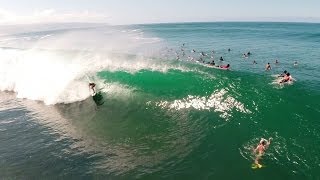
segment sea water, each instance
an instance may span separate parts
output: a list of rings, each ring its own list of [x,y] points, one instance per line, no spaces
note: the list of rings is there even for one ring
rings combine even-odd
[[[244,23],[192,23],[115,26],[100,24],[72,24],[8,26],[0,26],[0,179],[53,179],[57,178],[72,179],[252,179],[320,179],[320,122],[320,74],[320,24],[296,23]],[[259,169],[251,169],[255,156],[253,152],[260,138],[273,138],[269,147],[260,162],[266,167]],[[88,86],[88,82],[95,82],[103,97],[103,103],[96,103]],[[275,77],[285,70],[289,71],[294,79],[292,84],[279,84]],[[218,65],[231,64],[231,69],[227,71],[207,67],[200,61],[209,62],[213,60]],[[265,72],[265,65],[269,62],[272,69]],[[252,54],[246,58],[242,56],[247,52]]]

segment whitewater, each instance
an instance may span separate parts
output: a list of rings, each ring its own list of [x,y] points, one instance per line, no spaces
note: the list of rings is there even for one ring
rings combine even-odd
[[[77,26],[66,30],[48,30],[39,32],[33,29],[41,29],[42,26],[30,27],[30,32],[15,32],[15,34],[10,34],[2,35],[0,53],[1,65],[1,79],[0,90],[16,92],[18,98],[24,98],[42,101],[47,105],[59,103],[70,103],[84,100],[90,95],[88,83],[94,81],[102,88],[108,86],[95,76],[96,72],[103,70],[117,71],[118,70],[125,70],[132,73],[143,69],[148,69],[165,71],[169,68],[159,66],[152,62],[150,55],[155,53],[155,47],[159,49],[161,39],[144,37],[142,32],[138,31],[137,29],[129,30],[122,28],[107,27],[101,28],[82,29]],[[150,48],[145,48],[145,44],[150,44]],[[108,89],[103,90],[108,92]],[[138,54],[132,53],[138,52]]]

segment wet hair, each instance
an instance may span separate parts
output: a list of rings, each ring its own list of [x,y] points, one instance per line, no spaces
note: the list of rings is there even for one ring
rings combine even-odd
[[[262,143],[262,145],[266,145],[266,141],[262,141],[261,145]]]
[[[227,68],[228,67],[231,65],[227,64]]]
[[[285,75],[290,76],[290,73],[288,73]]]
[[[287,73],[286,69],[284,72],[285,73]]]

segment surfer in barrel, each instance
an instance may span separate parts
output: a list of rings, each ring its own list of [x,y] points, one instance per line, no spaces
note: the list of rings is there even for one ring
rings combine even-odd
[[[266,150],[269,146],[271,142],[272,138],[269,138],[269,140],[267,140],[263,138],[262,137],[259,143],[255,149],[254,148],[254,152],[256,155],[255,159],[254,164],[258,166],[257,167],[261,168],[262,166],[263,165],[259,164],[259,161],[265,152]]]
[[[97,93],[95,92],[95,88],[96,84],[94,83],[89,83],[89,87],[93,92],[93,94]]]

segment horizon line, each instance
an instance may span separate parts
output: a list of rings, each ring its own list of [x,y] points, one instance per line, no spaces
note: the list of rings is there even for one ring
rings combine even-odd
[[[74,21],[66,22],[47,22],[27,23],[12,23],[4,24],[0,25],[0,27],[2,26],[6,26],[25,25],[31,25],[60,24],[91,24],[102,25],[116,26],[143,25],[147,25],[166,24],[182,24],[201,23],[293,23],[316,24],[320,24],[320,18],[319,21],[305,21],[299,20],[295,21],[295,20],[290,21],[282,20],[277,21],[261,20],[220,20],[204,21],[198,20],[200,21],[175,21],[169,22],[171,21],[165,22],[155,22],[135,23],[114,24],[106,22],[78,22]]]

